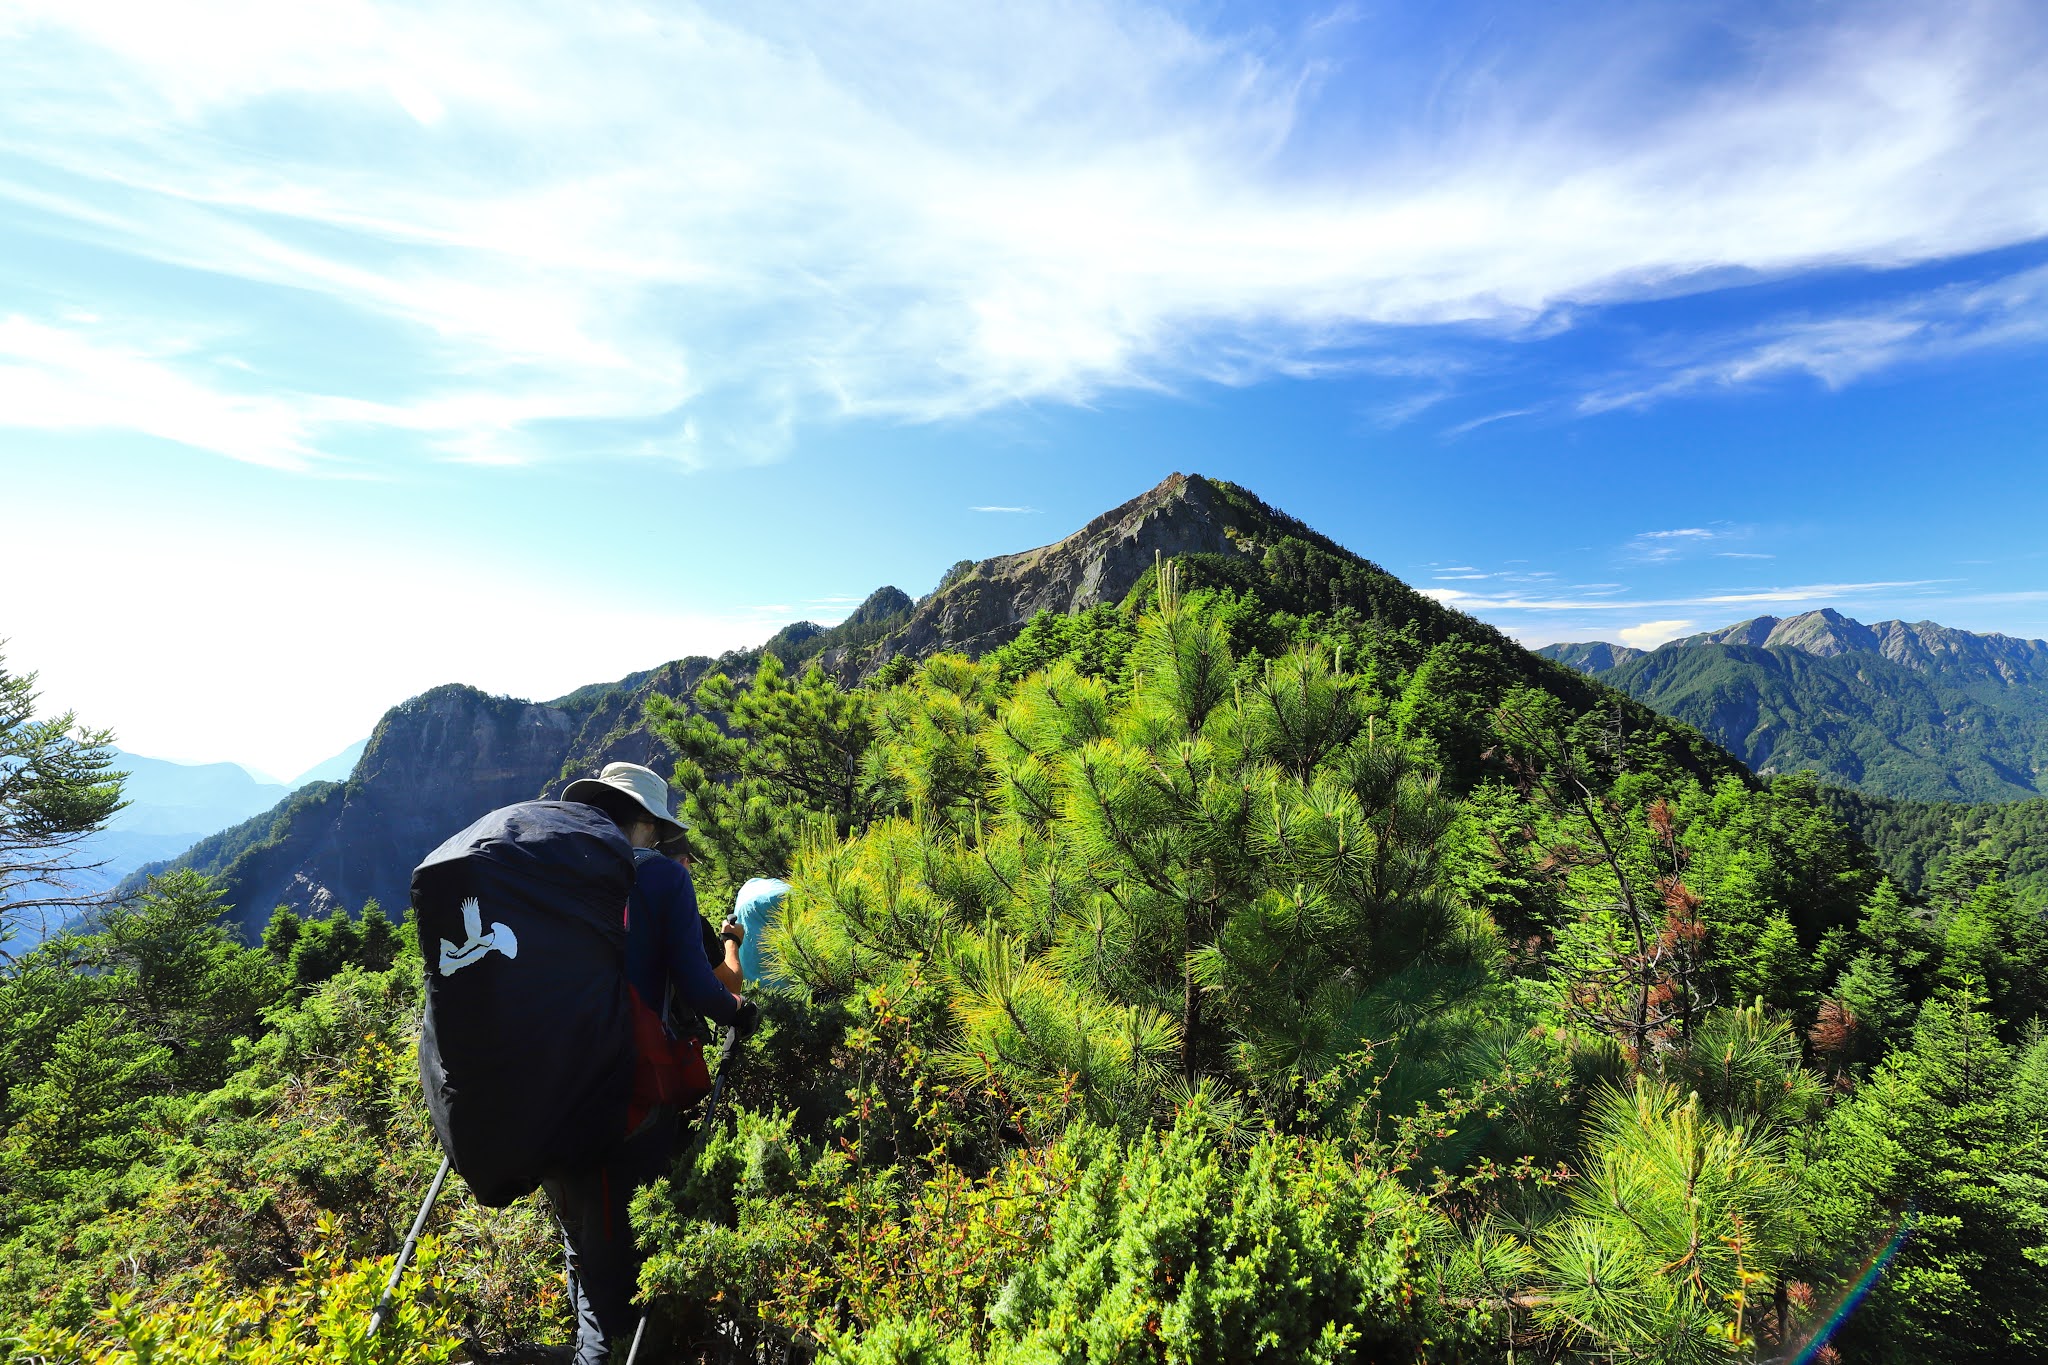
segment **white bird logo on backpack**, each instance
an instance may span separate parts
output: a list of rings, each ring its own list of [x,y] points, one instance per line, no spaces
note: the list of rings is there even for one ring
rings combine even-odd
[[[469,897],[460,907],[468,940],[459,946],[444,938],[440,940],[439,970],[444,977],[480,959],[494,949],[509,958],[516,958],[518,950],[517,938],[510,926],[500,922],[493,922],[489,934],[483,932],[481,909],[477,898]]]

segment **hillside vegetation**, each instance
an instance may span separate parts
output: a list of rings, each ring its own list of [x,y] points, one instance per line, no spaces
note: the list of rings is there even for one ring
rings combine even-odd
[[[930,594],[914,600],[894,587],[881,587],[835,627],[795,622],[756,649],[681,659],[540,703],[495,695],[447,683],[395,706],[382,718],[347,783],[307,791],[149,871],[191,868],[218,880],[246,937],[253,938],[277,903],[311,915],[372,901],[402,905],[411,868],[449,832],[506,803],[557,794],[569,780],[615,760],[643,763],[666,775],[674,756],[646,725],[648,706],[685,700],[713,673],[744,680],[767,660],[797,673],[813,664],[845,687],[894,676],[939,652],[983,656],[1017,641],[1037,618],[1072,623],[1118,613],[1162,557],[1181,564],[1192,581],[1255,596],[1273,623],[1246,642],[1268,656],[1286,647],[1294,621],[1327,614],[1366,628],[1390,668],[1447,673],[1494,690],[1515,681],[1544,689],[1576,712],[1613,693],[1568,669],[1538,659],[1484,624],[1439,605],[1374,565],[1233,485],[1195,475],[1175,475],[1050,546],[953,566]],[[1735,771],[1727,756],[1692,731],[1624,701],[1628,723],[1661,736],[1655,741],[1699,771]],[[1469,767],[1486,743],[1483,725],[1468,722],[1446,760]],[[1051,658],[1067,637],[1055,629],[1035,634],[1032,658]]]
[[[1844,1361],[2034,1359],[2048,1349],[2048,1042],[2033,1023],[2048,1001],[2048,935],[1995,854],[1959,848],[1914,896],[1884,876],[1805,776],[1758,783],[1686,729],[1452,615],[1410,611],[1399,584],[1296,537],[1245,557],[1164,559],[1116,602],[1038,616],[978,657],[875,652],[862,686],[770,657],[644,706],[701,839],[707,905],[753,874],[788,873],[796,889],[765,947],[778,979],[706,1142],[636,1204],[656,1348],[672,1359],[886,1362],[1780,1360],[1808,1340],[1877,1260],[1885,1270],[1829,1347]],[[514,1345],[565,1339],[557,1243],[535,1200],[488,1212],[451,1187],[392,1332],[365,1343],[361,1322],[436,1159],[412,1062],[422,969],[408,929],[374,913],[307,921],[281,913],[247,946],[220,925],[216,890],[186,869],[88,934],[36,950],[0,982],[0,1308],[14,1362],[515,1360]]]

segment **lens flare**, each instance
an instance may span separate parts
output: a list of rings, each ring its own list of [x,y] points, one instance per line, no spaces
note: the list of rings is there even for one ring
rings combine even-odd
[[[1907,1209],[1891,1238],[1868,1260],[1859,1276],[1842,1294],[1837,1304],[1793,1361],[1791,1365],[1812,1365],[1837,1331],[1875,1286],[1891,1261],[1909,1238],[1915,1219],[1914,1210]]]

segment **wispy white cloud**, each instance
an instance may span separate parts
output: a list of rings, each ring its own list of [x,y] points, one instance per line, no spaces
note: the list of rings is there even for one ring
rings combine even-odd
[[[1442,434],[1448,438],[1454,438],[1495,423],[1521,417],[1535,415],[1539,410],[1535,408],[1523,407],[1484,415],[1455,425],[1446,429]]]
[[[1483,571],[1471,566],[1451,566],[1430,575],[1433,579],[1441,581],[1477,581],[1490,580],[1505,583],[1528,584],[1541,584],[1557,578],[1559,574],[1550,570],[1506,569],[1494,571]],[[1575,587],[1581,591],[1621,591],[1622,584],[1580,584]],[[1507,563],[1524,564],[1527,560],[1511,560]]]
[[[1936,361],[2007,345],[2048,341],[2048,267],[2035,267],[1980,284],[1950,286],[1828,316],[1796,315],[1735,332],[1688,340],[1681,348],[1647,358],[1641,372],[1583,396],[1577,407],[1587,413],[1642,407],[1682,394],[1736,389],[1791,377],[1807,377],[1832,390],[1904,363]]]
[[[1623,555],[1632,560],[1645,563],[1664,562],[1678,557],[1688,548],[1716,538],[1717,532],[1702,528],[1682,528],[1642,532],[1633,537],[1623,548]]]
[[[147,340],[114,334],[92,319],[75,319],[71,326],[57,326],[17,315],[0,318],[0,424],[51,430],[128,430],[211,450],[238,460],[284,469],[304,469],[312,455],[309,417],[302,403],[239,392],[226,383],[211,383],[181,364],[196,347],[188,338],[162,337]]]
[[[1084,402],[1104,391],[1376,367],[1441,372],[1388,334],[1422,324],[1534,337],[1571,325],[1580,309],[1760,274],[1942,258],[2048,235],[2037,170],[2048,152],[2048,20],[2026,0],[1832,9],[1759,33],[1727,14],[1676,20],[1660,6],[1594,34],[1574,23],[1440,74],[1432,101],[1364,116],[1344,100],[1371,77],[1386,34],[1349,14],[1296,31],[1200,28],[1180,9],[1091,0],[972,10],[932,3],[749,6],[311,0],[293,5],[26,0],[0,19],[0,196],[23,221],[111,253],[238,282],[216,305],[262,338],[276,309],[249,303],[248,287],[322,301],[368,333],[346,387],[272,379],[264,408],[204,379],[193,356],[149,355],[159,381],[183,380],[193,422],[140,426],[141,409],[108,402],[100,419],[246,458],[305,464],[331,429],[389,427],[455,458],[504,463],[591,449],[697,461],[774,458],[801,422],[838,414],[935,421],[1022,401]],[[1887,315],[1816,324],[1591,396],[1588,411],[1794,370],[1842,383],[1917,346],[1941,321]],[[1944,304],[1972,345],[2032,337],[2035,285],[2013,285],[2024,298]],[[1668,81],[1694,20],[1736,29],[1745,56],[1701,84]],[[88,311],[180,321],[175,304],[100,281]],[[118,375],[18,360],[22,386],[53,376],[80,399]],[[72,400],[0,411],[4,422],[64,426],[78,406]]]
[[[1652,566],[1705,556],[1733,559],[1769,559],[1774,557],[1771,553],[1712,548],[1722,545],[1752,541],[1758,533],[1754,526],[1725,522],[1718,522],[1708,527],[1685,527],[1639,532],[1620,545],[1619,558],[1626,563]]]
[[[1449,606],[1482,616],[1488,612],[1635,611],[1655,609],[1695,609],[1718,606],[1741,606],[1822,603],[1859,596],[1926,588],[1949,580],[1923,579],[1887,581],[1822,583],[1668,598],[1605,597],[1586,589],[1592,585],[1581,585],[1570,594],[1551,596],[1476,593],[1447,588],[1426,588],[1419,591]]]
[[[1622,643],[1641,649],[1653,649],[1685,634],[1695,626],[1694,621],[1683,619],[1650,621],[1624,628],[1616,633]]]
[[[966,510],[977,513],[994,514],[1036,514],[1041,510],[1030,506],[979,505],[970,507]]]

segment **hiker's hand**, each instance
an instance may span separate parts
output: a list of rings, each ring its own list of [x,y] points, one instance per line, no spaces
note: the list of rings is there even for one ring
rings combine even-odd
[[[745,936],[745,928],[736,918],[728,917],[719,930],[720,937],[731,941],[736,945],[743,943]]]
[[[758,1006],[752,1000],[742,1000],[738,1010],[732,1021],[731,1026],[736,1036],[742,1038],[749,1037],[759,1023],[760,1013]]]

